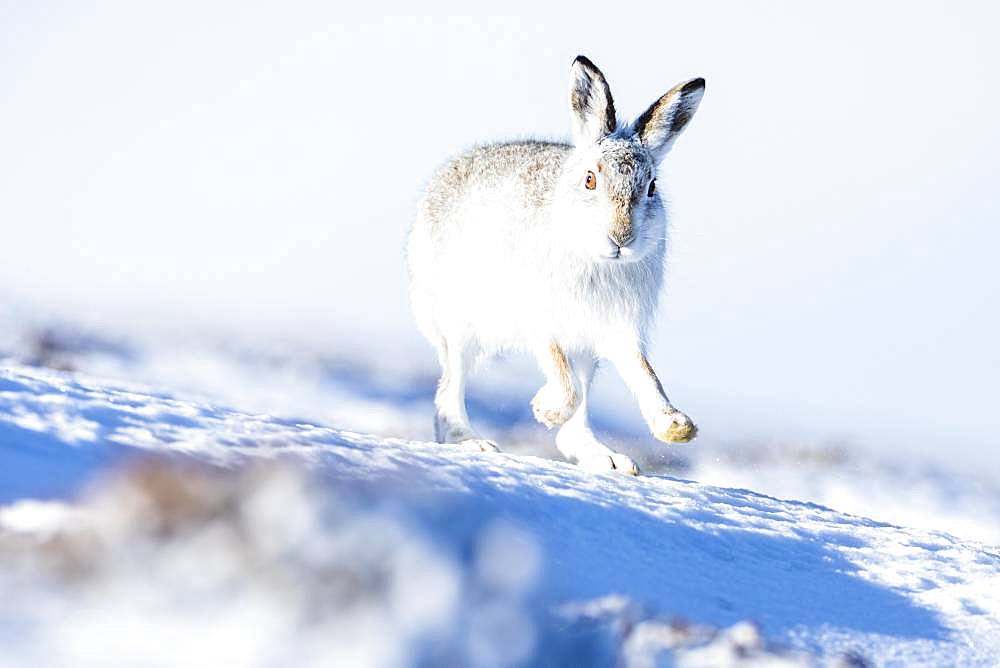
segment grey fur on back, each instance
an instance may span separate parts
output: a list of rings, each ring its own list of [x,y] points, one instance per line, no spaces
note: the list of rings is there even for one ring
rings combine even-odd
[[[521,196],[520,204],[526,209],[539,209],[549,204],[565,159],[573,149],[569,144],[536,140],[525,140],[496,143],[476,147],[448,161],[437,170],[428,183],[421,206],[422,219],[436,233],[442,232],[449,219],[449,215],[471,189],[482,188],[495,188],[504,181],[515,187]]]

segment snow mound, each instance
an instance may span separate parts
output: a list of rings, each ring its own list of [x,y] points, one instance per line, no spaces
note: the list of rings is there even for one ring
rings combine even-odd
[[[431,443],[377,437],[251,414],[100,379],[11,365],[0,371],[0,493],[0,596],[0,661],[76,665],[118,662],[154,665],[197,663],[403,665],[416,663],[494,665],[565,662],[599,665],[799,665],[813,658],[849,665],[863,656],[876,662],[990,665],[1000,653],[1000,556],[989,548],[938,532],[908,529],[804,503],[670,478],[589,475],[568,464],[533,457],[465,452]]]
[[[537,602],[542,553],[533,534],[508,521],[496,519],[457,543],[397,504],[368,501],[339,485],[322,487],[292,466],[258,466],[232,474],[222,470],[153,459],[114,475],[80,503],[21,501],[0,512],[0,591],[9,605],[0,618],[0,660],[21,665],[348,665],[352,666],[451,665],[504,666],[543,661],[571,665],[656,665],[657,659],[687,660],[711,656],[713,665],[742,665],[767,659],[771,665],[802,665],[806,654],[768,646],[754,626],[744,623],[725,630],[651,618],[628,599],[616,596],[564,606],[551,616]]]

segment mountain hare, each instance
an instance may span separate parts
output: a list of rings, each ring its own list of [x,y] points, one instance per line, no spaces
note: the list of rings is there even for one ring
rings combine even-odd
[[[591,470],[639,474],[631,458],[611,450],[597,439],[588,423],[587,393],[599,358],[612,361],[630,387],[655,438],[670,443],[689,442],[698,432],[693,422],[670,403],[646,356],[644,341],[653,320],[663,279],[666,244],[666,211],[655,184],[656,169],[697,109],[706,85],[700,77],[678,85],[659,98],[631,125],[619,125],[607,80],[591,60],[579,55],[571,67],[570,86],[573,144],[527,141],[483,145],[452,160],[437,171],[424,193],[408,242],[411,301],[420,330],[438,351],[442,372],[435,399],[435,427],[437,442],[460,443],[484,450],[498,450],[495,444],[480,437],[471,426],[465,408],[465,378],[477,356],[501,350],[526,350],[535,355],[547,380],[531,401],[535,418],[548,427],[560,426],[556,446],[568,458]]]

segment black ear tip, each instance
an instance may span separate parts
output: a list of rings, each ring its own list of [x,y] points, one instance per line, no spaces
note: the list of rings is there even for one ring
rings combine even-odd
[[[588,58],[582,54],[577,56],[574,60],[574,64],[579,64],[589,69],[597,69],[593,62]]]
[[[704,90],[706,85],[705,78],[699,77],[689,81],[685,84],[683,88],[683,93],[692,92],[696,90]]]

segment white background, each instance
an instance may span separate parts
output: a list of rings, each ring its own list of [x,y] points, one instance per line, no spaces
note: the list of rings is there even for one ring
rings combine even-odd
[[[3,3],[0,15],[0,299],[100,327],[186,336],[193,331],[264,337],[321,350],[352,350],[391,366],[432,368],[434,358],[411,324],[402,259],[403,240],[422,182],[437,163],[475,142],[518,136],[567,137],[567,75],[572,57],[585,52],[608,74],[620,113],[633,118],[668,87],[696,75],[709,82],[700,111],[665,163],[659,183],[674,203],[669,286],[652,358],[677,404],[696,417],[708,439],[843,440],[896,453],[933,453],[987,471],[1000,472],[998,391],[1000,287],[997,176],[1000,159],[997,12],[979,5],[835,3],[566,5],[503,3],[510,17],[445,18],[446,8],[415,5],[344,10],[331,3],[102,3],[84,9],[79,3]],[[618,381],[608,373],[599,382],[605,400],[636,413]],[[391,16],[419,8],[422,17]]]

